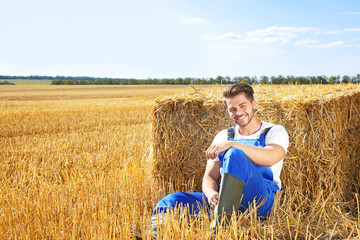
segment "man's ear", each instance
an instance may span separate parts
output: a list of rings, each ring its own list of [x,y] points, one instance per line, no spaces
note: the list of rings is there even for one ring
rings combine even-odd
[[[255,99],[253,99],[252,104],[254,108],[257,108],[257,103]]]

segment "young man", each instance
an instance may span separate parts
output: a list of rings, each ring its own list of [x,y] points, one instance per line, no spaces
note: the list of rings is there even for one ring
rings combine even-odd
[[[203,193],[173,193],[160,200],[155,208],[153,218],[153,234],[156,230],[156,215],[160,212],[166,212],[166,209],[189,205],[190,214],[196,214],[203,205],[203,198],[207,205],[214,209],[214,220],[211,224],[210,230],[215,230],[222,221],[226,222],[234,209],[245,211],[254,200],[262,204],[258,209],[258,217],[265,217],[270,213],[276,193],[281,187],[280,174],[289,143],[289,137],[284,127],[261,121],[256,117],[257,105],[252,87],[245,83],[239,83],[226,88],[223,93],[225,105],[229,115],[236,125],[232,128],[223,130],[217,134],[212,143],[206,152],[207,163],[202,186]]]

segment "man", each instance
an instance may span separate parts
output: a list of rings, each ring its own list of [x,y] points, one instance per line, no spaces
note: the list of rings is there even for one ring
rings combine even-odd
[[[261,204],[258,208],[258,217],[265,217],[270,213],[276,193],[281,187],[280,174],[289,143],[289,137],[284,127],[261,121],[256,117],[257,105],[252,87],[246,83],[239,83],[226,88],[223,93],[225,106],[231,119],[236,125],[232,128],[223,130],[216,135],[211,145],[206,151],[207,163],[202,186],[203,193],[173,193],[160,200],[155,208],[152,220],[153,224],[153,232],[156,236],[156,217],[159,212],[165,212],[169,208],[189,205],[190,214],[197,214],[200,208],[204,207],[204,203],[214,209],[214,220],[211,224],[210,230],[215,231],[220,223],[226,224],[234,209],[245,211],[254,200]]]

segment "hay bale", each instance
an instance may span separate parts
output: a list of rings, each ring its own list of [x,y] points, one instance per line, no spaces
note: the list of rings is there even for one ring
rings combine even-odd
[[[262,120],[283,125],[288,131],[290,138],[290,146],[285,160],[282,174],[283,186],[297,191],[310,199],[319,194],[329,195],[334,201],[342,201],[350,198],[351,194],[357,187],[360,161],[358,152],[360,128],[360,87],[356,85],[337,85],[279,86],[257,85],[254,89],[259,108],[258,117]],[[200,191],[202,179],[206,163],[205,152],[217,132],[232,125],[222,104],[221,90],[217,89],[201,90],[195,95],[183,94],[169,98],[156,100],[153,111],[152,146],[153,173],[156,178],[160,178],[172,183],[177,191],[190,190]]]

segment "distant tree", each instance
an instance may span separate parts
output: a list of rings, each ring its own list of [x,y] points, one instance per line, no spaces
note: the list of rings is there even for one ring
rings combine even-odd
[[[342,78],[342,83],[349,83],[350,81],[350,77],[346,75],[345,74]]]
[[[224,78],[224,82],[222,83],[226,84],[230,84],[232,82],[230,77],[228,76],[227,76]]]
[[[258,80],[256,76],[254,77],[252,77],[251,80],[251,84],[255,84],[258,83]]]
[[[265,84],[269,83],[269,78],[266,76],[261,76],[260,79],[260,83]]]
[[[184,83],[183,78],[179,78],[175,79],[175,82],[174,83],[178,85],[182,85]]]
[[[328,83],[325,77],[326,76],[317,76],[316,80],[317,84],[327,84]]]
[[[241,82],[242,81],[242,77],[237,76],[233,78],[233,82],[236,83]]]
[[[272,76],[271,77],[271,84],[281,84],[283,79],[283,76],[279,75],[278,77]]]
[[[360,74],[357,74],[356,78],[355,76],[355,81],[353,82],[357,83],[360,83]]]
[[[250,77],[248,76],[244,76],[241,81],[241,82],[245,82],[251,84],[252,83]]]
[[[337,75],[336,78],[336,83],[340,83],[340,77],[341,79],[340,75]]]
[[[295,84],[295,77],[291,75],[289,75],[285,78],[287,79],[282,81],[284,82],[285,80],[285,84]]]
[[[224,77],[220,76],[217,76],[216,79],[216,83],[220,84],[224,82]]]
[[[335,84],[336,82],[336,77],[335,76],[331,76],[329,79],[328,83],[331,84]]]

